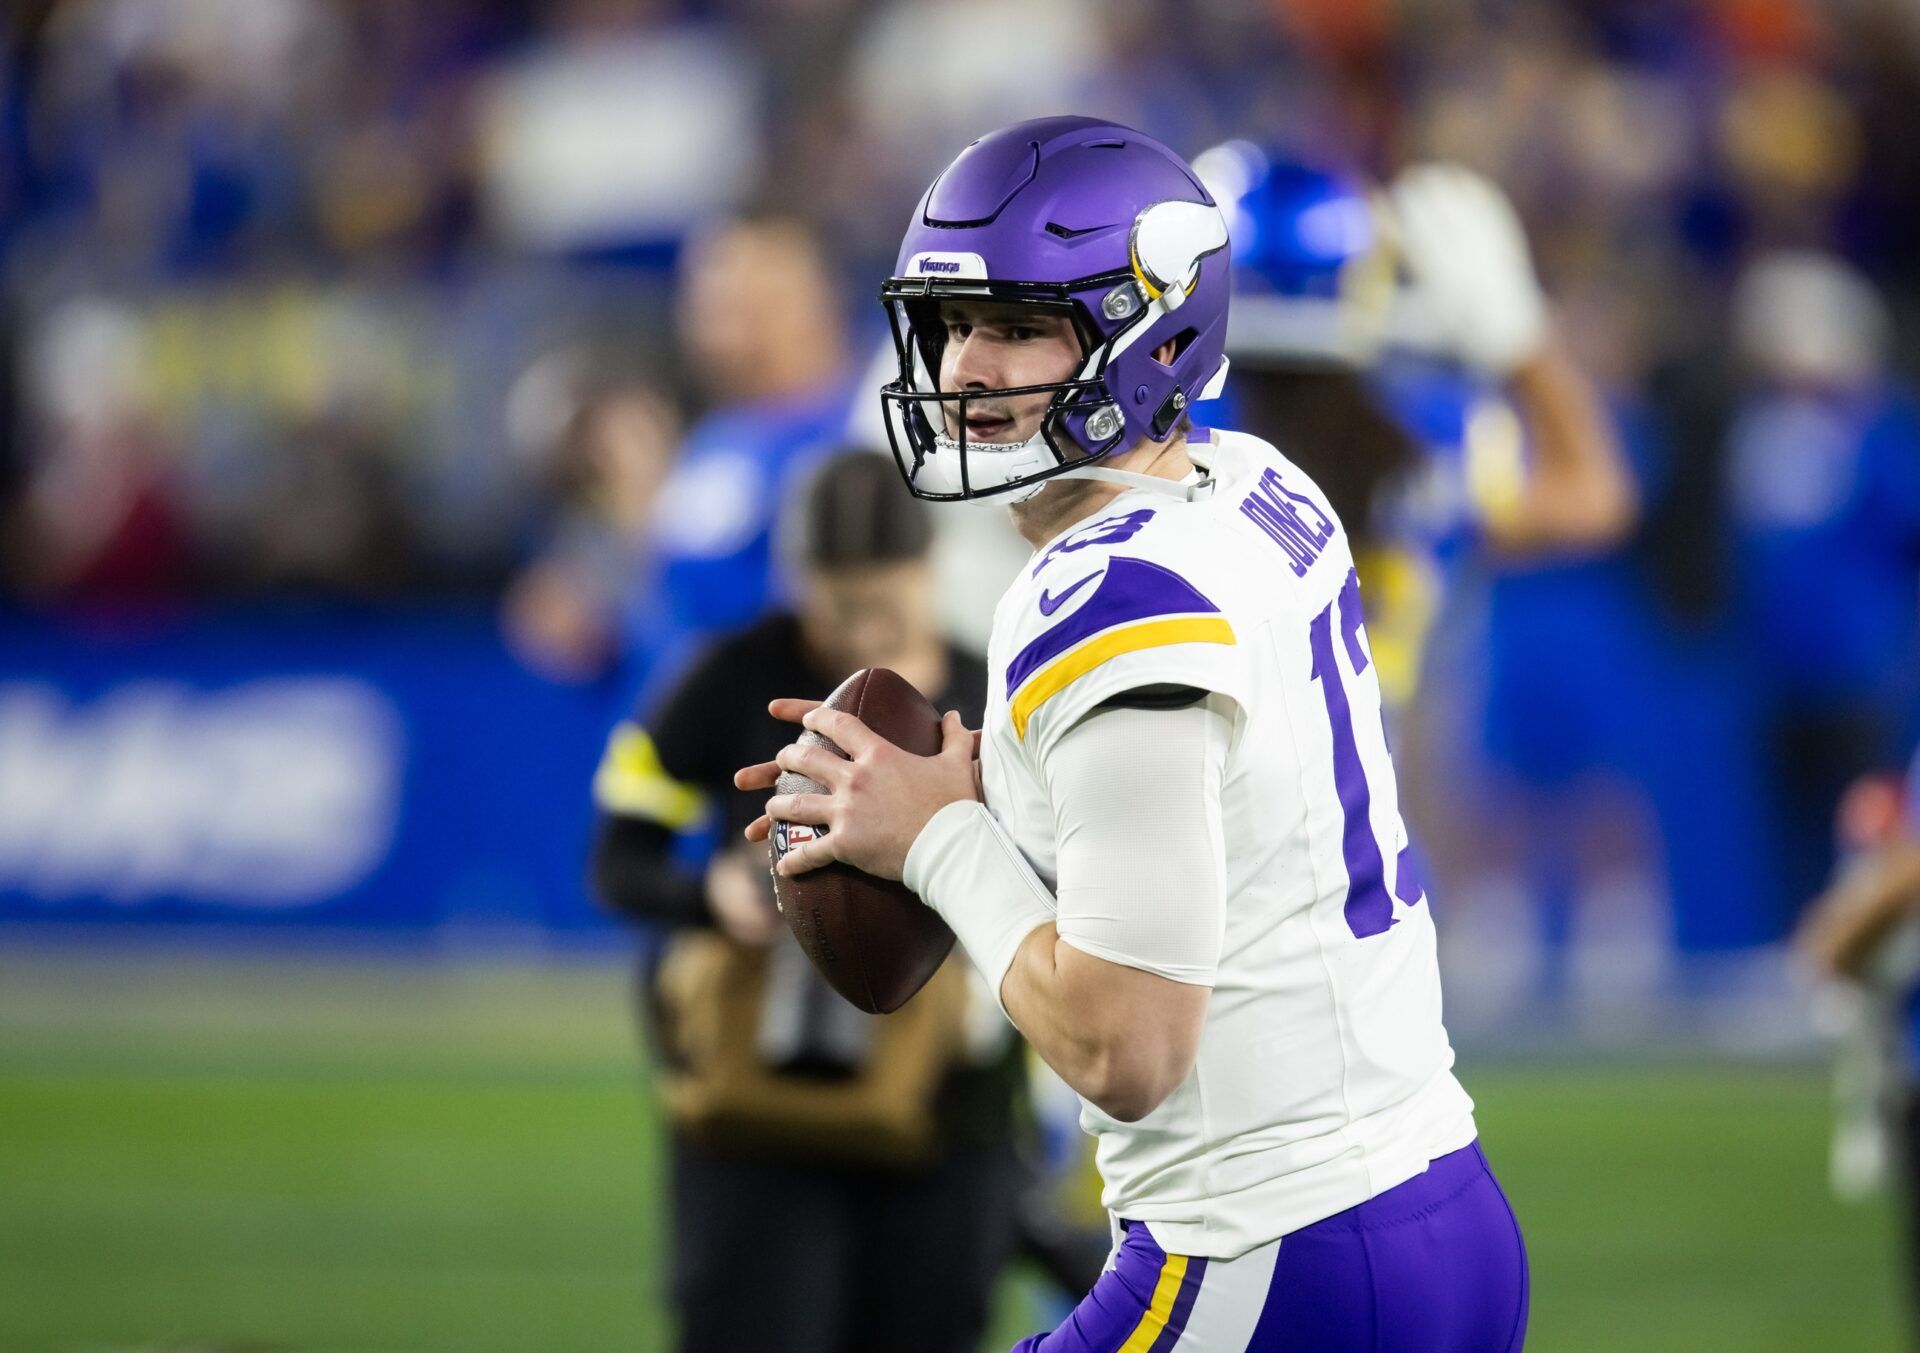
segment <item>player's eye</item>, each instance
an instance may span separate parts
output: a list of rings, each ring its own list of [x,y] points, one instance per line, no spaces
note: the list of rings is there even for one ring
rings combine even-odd
[[[1010,327],[1008,334],[1011,341],[1018,342],[1031,342],[1042,336],[1040,330],[1031,326],[1018,325]]]
[[[949,320],[946,325],[948,336],[952,339],[963,341],[970,335],[972,326],[966,322]]]

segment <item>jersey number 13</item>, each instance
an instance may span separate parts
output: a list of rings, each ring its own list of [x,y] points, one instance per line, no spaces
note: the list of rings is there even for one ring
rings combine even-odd
[[[1350,569],[1336,603],[1332,602],[1311,621],[1312,678],[1321,685],[1332,736],[1335,788],[1343,811],[1343,856],[1349,880],[1344,916],[1356,939],[1382,934],[1394,924],[1393,897],[1412,907],[1421,899],[1421,889],[1412,864],[1410,846],[1398,854],[1394,892],[1387,890],[1383,853],[1371,821],[1371,792],[1359,752],[1352,710],[1333,637],[1336,607],[1340,632],[1355,678],[1364,673],[1370,661],[1361,640],[1363,620],[1357,574]],[[1384,748],[1385,727],[1376,724]]]

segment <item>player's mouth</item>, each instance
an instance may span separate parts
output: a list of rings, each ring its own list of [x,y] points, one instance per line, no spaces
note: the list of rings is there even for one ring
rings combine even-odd
[[[1015,427],[1013,418],[995,416],[984,413],[969,413],[964,421],[968,440],[990,442],[1013,440],[1010,435]]]

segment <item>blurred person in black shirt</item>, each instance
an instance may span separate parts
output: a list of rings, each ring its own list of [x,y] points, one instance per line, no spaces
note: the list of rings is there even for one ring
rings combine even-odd
[[[770,699],[799,689],[824,695],[859,667],[887,666],[977,726],[987,678],[981,662],[948,644],[938,626],[926,515],[883,456],[854,450],[827,458],[788,507],[779,538],[798,601],[712,643],[648,711],[616,729],[593,786],[601,817],[591,866],[596,893],[616,912],[666,926],[669,938],[645,974],[648,1021],[671,1127],[673,1288],[686,1353],[778,1347],[795,1353],[914,1349],[972,1351],[984,1329],[992,1281],[1012,1241],[1019,1172],[1012,1148],[1022,1046],[957,958],[894,1016],[869,1016],[840,1001],[782,932],[764,851],[742,844],[741,830],[760,813],[762,797],[732,789],[733,767],[771,759],[790,736],[766,711]],[[705,824],[717,830],[719,845],[704,870],[685,864],[691,837]]]

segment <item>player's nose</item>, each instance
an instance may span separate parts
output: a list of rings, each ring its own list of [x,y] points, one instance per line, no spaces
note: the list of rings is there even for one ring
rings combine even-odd
[[[952,358],[952,387],[957,389],[978,390],[998,388],[998,367],[993,345],[984,341],[982,335],[976,332],[954,341],[955,347]]]

